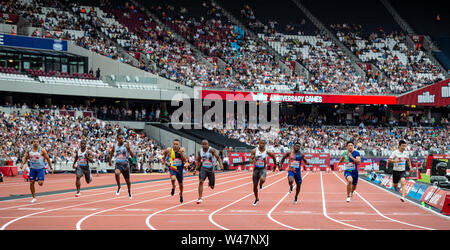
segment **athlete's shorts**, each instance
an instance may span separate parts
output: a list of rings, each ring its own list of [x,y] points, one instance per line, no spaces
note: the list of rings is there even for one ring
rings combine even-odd
[[[253,173],[252,180],[253,178],[253,184],[257,184],[259,181],[261,176],[262,177],[266,177],[266,172],[267,172],[265,167],[261,168],[259,168],[255,167]]]
[[[36,180],[40,181],[44,181],[45,177],[45,175],[44,168],[40,169],[38,169],[30,168],[29,179],[31,181],[36,181]]]
[[[129,179],[130,177],[130,167],[128,163],[129,162],[123,163],[116,162],[115,167],[115,169],[121,170],[120,171],[124,177],[125,179]]]
[[[89,166],[78,166],[76,169],[76,173],[77,177],[81,178],[81,177],[85,176],[85,179],[88,184],[90,182],[92,178],[91,177],[91,172]]]
[[[393,183],[397,184],[397,182],[398,184],[401,178],[406,178],[406,171],[395,171],[394,169],[393,174]]]
[[[183,183],[183,179],[184,177],[183,172],[183,168],[178,170],[174,170],[169,168],[170,177],[171,176],[175,176],[178,182],[179,183]]]
[[[353,185],[357,185],[358,181],[358,179],[359,175],[357,171],[344,171],[344,175],[346,180],[348,176],[351,176],[353,181],[352,182]]]
[[[208,178],[209,184],[209,186],[214,187],[215,183],[215,173],[213,168],[209,168],[201,167],[200,169],[199,178],[202,182],[203,181],[207,178]]]
[[[297,168],[295,172],[295,174],[293,171],[289,170],[288,173],[288,179],[290,176],[294,177],[294,179],[296,183],[297,184],[301,184],[302,182],[301,172],[300,168]]]

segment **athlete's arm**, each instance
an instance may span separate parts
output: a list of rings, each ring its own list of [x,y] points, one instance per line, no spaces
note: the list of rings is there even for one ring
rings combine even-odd
[[[267,153],[269,156],[270,157],[273,159],[274,163],[272,171],[275,171],[276,169],[277,164],[278,166],[277,161],[275,155],[271,152],[268,151]]]
[[[129,153],[132,158],[134,157],[134,153],[132,151],[130,147],[129,142],[127,142],[126,147]]]
[[[114,145],[113,145],[110,152],[109,162],[109,166],[112,166],[112,162],[111,161],[113,157],[115,150],[115,149]]]
[[[345,159],[344,156],[342,156],[339,161],[338,164],[339,165],[343,162],[344,162]]]
[[[72,167],[75,169],[76,168],[76,164],[78,159],[78,151],[75,151],[75,155],[73,165]]]
[[[94,159],[92,152],[90,151],[88,151],[87,154],[88,157],[87,158],[89,162],[93,163],[94,161],[93,157]]]
[[[179,151],[179,152],[181,156],[181,160],[184,162],[186,159],[186,155],[184,147],[181,147]]]
[[[201,155],[199,150],[197,153],[197,155],[195,163],[196,168],[195,169],[196,171],[200,168],[201,164]]]
[[[348,157],[352,159],[354,163],[359,164],[361,163],[361,159],[360,156],[353,157],[351,153],[347,154],[350,156]]]
[[[24,158],[20,167],[20,168],[23,172],[23,166],[26,162],[27,164],[27,162],[29,158],[29,154],[28,150],[25,154]]]
[[[256,149],[254,149],[251,151],[251,155],[250,158],[251,162],[254,162],[255,160]]]
[[[161,160],[164,165],[166,164],[166,158],[168,154],[168,153],[170,150],[170,148],[168,148],[164,151],[163,156]]]
[[[407,158],[406,160],[408,163],[410,171],[412,170],[412,164],[410,158]]]
[[[301,153],[301,157],[302,159],[305,163],[305,165],[309,165],[308,161],[306,160],[303,153]]]
[[[222,160],[217,153],[217,151],[216,150],[212,148],[211,151],[211,152],[215,157],[219,163],[219,167],[220,169],[218,170],[223,170],[223,164]]]
[[[289,157],[289,156],[291,152],[290,151],[286,153],[285,153],[282,158],[279,164],[279,169],[281,172],[282,168],[282,165],[287,157]],[[288,168],[289,170],[289,165]]]
[[[45,160],[47,161],[52,174],[53,174],[53,168],[51,163],[51,159],[49,158],[48,154],[45,149],[42,149],[41,153]]]
[[[388,164],[393,163],[399,163],[400,161],[400,159],[395,159],[397,158],[395,154],[396,153],[392,153],[388,160]]]

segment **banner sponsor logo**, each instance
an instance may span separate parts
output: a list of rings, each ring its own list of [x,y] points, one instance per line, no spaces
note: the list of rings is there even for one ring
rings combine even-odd
[[[448,86],[442,86],[441,91],[441,96],[444,98],[449,98],[450,96],[450,84],[449,82]]]
[[[282,102],[309,103],[331,103],[354,104],[397,104],[396,96],[368,95],[353,95],[321,94],[312,94],[290,93],[275,93],[261,92],[239,91],[230,91],[214,90],[202,89],[200,97],[203,99],[216,99],[238,101],[259,101]]]
[[[441,81],[420,89],[401,95],[397,97],[397,104],[406,105],[424,105],[443,106],[450,105],[450,79],[446,79],[448,80]]]
[[[430,95],[430,92],[425,92],[421,95],[418,95],[418,103],[434,103],[435,95]]]
[[[442,211],[444,207],[445,203],[445,201],[450,194],[450,191],[447,191],[433,186],[429,186],[426,190],[421,199],[419,200],[424,202],[426,202],[425,203],[441,210]]]

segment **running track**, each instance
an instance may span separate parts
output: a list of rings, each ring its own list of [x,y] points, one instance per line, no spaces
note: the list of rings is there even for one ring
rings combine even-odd
[[[212,191],[205,182],[202,204],[196,205],[198,182],[198,176],[185,178],[184,203],[179,203],[178,192],[170,196],[171,185],[169,179],[157,180],[159,178],[167,178],[169,175],[132,175],[132,181],[155,180],[150,182],[132,184],[133,200],[128,199],[126,185],[122,185],[122,191],[119,196],[115,196],[116,186],[101,187],[115,183],[114,177],[110,175],[97,177],[93,174],[93,183],[87,185],[82,178],[82,193],[81,197],[74,197],[74,192],[65,192],[37,197],[38,201],[33,204],[29,203],[31,197],[0,201],[0,230],[42,229],[63,230],[131,229],[144,230],[154,229],[201,230],[206,229],[241,230],[297,230],[320,229],[343,230],[376,230],[380,229],[435,230],[450,229],[450,218],[437,214],[409,201],[402,203],[396,195],[367,182],[360,178],[357,190],[350,203],[346,203],[346,185],[341,173],[321,173],[303,172],[303,182],[298,204],[293,204],[294,189],[293,194],[288,194],[286,172],[269,172],[264,187],[260,192],[260,202],[256,207],[252,206],[254,200],[250,171],[220,173],[216,174],[216,187]],[[37,192],[74,189],[74,175],[67,175],[62,179],[56,175],[47,175],[44,187],[36,186]],[[1,194],[9,193],[5,189],[11,189],[16,193],[29,194],[28,183],[17,181],[13,178],[6,178],[4,183],[0,183]],[[97,186],[97,188],[87,190],[83,188]]]

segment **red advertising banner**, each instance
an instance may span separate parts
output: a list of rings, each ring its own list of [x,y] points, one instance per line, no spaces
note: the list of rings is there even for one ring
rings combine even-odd
[[[450,199],[450,191],[443,190],[437,187],[431,186],[429,186],[423,195],[420,201],[439,209],[444,212],[450,212],[448,201],[446,204],[446,200]]]
[[[200,95],[202,99],[221,100],[246,101],[288,102],[309,104],[314,103],[350,104],[362,104],[413,105],[442,106],[450,105],[450,79],[447,79],[408,93],[397,96],[389,95],[353,95],[321,94],[284,93],[257,92],[245,91],[201,90]]]
[[[249,162],[250,160],[251,153],[249,152],[229,152],[229,169],[236,169],[239,167],[237,163]],[[251,164],[244,165],[242,165],[242,169],[251,167],[253,165]],[[241,165],[240,163],[239,165]],[[237,165],[234,165],[235,164]]]
[[[305,166],[305,169],[309,171],[312,171],[314,167],[318,168],[322,171],[326,171],[326,167],[330,167],[330,154],[326,153],[304,153],[305,160],[306,159],[310,164]]]
[[[439,106],[443,106],[450,105],[450,79],[442,81],[406,94],[401,95],[397,97],[397,104],[408,105],[416,105]]]
[[[205,90],[201,90],[201,99],[223,100],[244,101],[257,101],[280,102],[312,103],[327,103],[350,104],[396,104],[396,96],[363,95],[346,95],[324,94],[312,94],[290,93],[272,93],[260,92],[238,91]]]

